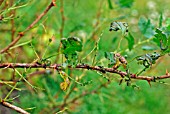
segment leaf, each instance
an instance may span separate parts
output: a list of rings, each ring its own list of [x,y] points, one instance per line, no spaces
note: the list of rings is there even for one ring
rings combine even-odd
[[[140,56],[137,56],[136,59],[138,62],[138,64],[142,64],[142,65],[146,67],[144,68],[148,68],[152,66],[152,64],[155,64],[157,59],[160,59],[158,58],[162,56],[158,53],[155,52],[151,54],[148,53],[144,55]]]
[[[75,54],[77,50],[78,52],[82,51],[82,43],[80,39],[76,37],[70,37],[66,39],[66,38],[61,39],[62,47],[63,45],[62,49],[64,54]]]
[[[154,35],[157,39],[165,41],[167,41],[167,37],[166,36],[162,31],[162,29],[161,31],[158,27],[155,32],[157,33]]]
[[[108,4],[110,9],[114,9],[113,8],[111,1],[112,0],[108,0]]]
[[[129,31],[128,36],[124,37],[128,40],[128,46],[129,50],[132,50],[134,45],[134,38]]]
[[[68,84],[66,82],[62,82],[61,84],[60,82],[60,88],[64,91],[68,88]]]
[[[122,31],[122,35],[125,35],[126,32],[128,32],[128,23],[122,22],[115,22],[117,21],[111,23],[109,31],[113,31],[111,30],[116,31],[121,30]]]
[[[68,87],[70,83],[70,81],[67,74],[63,71],[59,71],[61,77],[63,78],[64,82],[60,83],[60,88],[65,91]]]
[[[67,60],[67,62],[73,65],[77,64],[78,60],[77,52],[81,52],[82,50],[82,45],[83,47],[82,42],[79,38],[75,37],[70,37],[66,39],[66,38],[61,39],[62,46],[62,50],[61,50],[63,54],[64,54]]]
[[[156,38],[154,41],[158,44],[158,47],[159,45],[161,49],[163,53],[163,54],[170,53],[170,37],[166,37],[168,36],[166,34],[162,32],[163,31],[157,28],[155,32],[157,33],[154,35]]]
[[[133,4],[134,0],[117,0],[116,4],[117,3],[121,8],[130,8]]]
[[[142,34],[147,38],[152,38],[150,37],[154,36],[154,26],[150,21],[150,19],[148,19],[148,20],[142,17],[139,19],[138,26]]]

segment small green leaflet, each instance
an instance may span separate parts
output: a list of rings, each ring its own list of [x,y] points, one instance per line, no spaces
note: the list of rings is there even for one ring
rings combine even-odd
[[[147,38],[152,38],[150,37],[154,36],[154,26],[150,21],[150,19],[148,19],[148,20],[142,17],[139,19],[138,26],[142,34]]]
[[[109,31],[116,31],[121,30],[122,31],[122,35],[125,35],[126,32],[128,32],[128,23],[122,22],[115,22],[117,21],[113,22],[110,24],[110,27]]]
[[[128,36],[124,37],[126,38],[128,42],[128,46],[129,50],[132,50],[134,45],[134,38],[131,34],[129,31]]]
[[[130,8],[133,4],[134,0],[117,0],[116,4],[117,3],[121,8]]]

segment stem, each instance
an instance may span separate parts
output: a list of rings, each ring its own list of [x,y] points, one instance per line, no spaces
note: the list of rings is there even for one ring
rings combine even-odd
[[[149,42],[155,38],[153,37],[146,40],[142,41],[140,41],[132,47],[134,48],[134,49],[139,46],[148,42]],[[130,51],[127,47],[127,49],[120,51],[119,53],[129,52]]]
[[[3,68],[13,68],[11,69],[16,68],[47,68],[52,69],[61,70],[63,69],[61,64],[52,64],[49,66],[44,65],[44,64],[28,63],[0,63],[0,69]],[[87,64],[79,64],[73,68],[72,66],[68,66],[68,68],[73,69],[85,69],[94,71],[98,71],[104,73],[108,72],[109,73],[119,74],[122,77],[124,77],[128,75],[126,72],[122,71],[112,68],[102,67],[102,68],[99,66],[91,66]],[[149,81],[147,80],[154,81],[155,79],[158,80],[163,79],[170,78],[170,73],[166,73],[165,75],[154,77],[156,76],[136,76],[136,74],[130,74],[130,78],[135,79],[141,80],[145,80]]]

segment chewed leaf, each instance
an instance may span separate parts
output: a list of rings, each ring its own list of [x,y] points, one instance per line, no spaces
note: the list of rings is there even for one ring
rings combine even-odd
[[[154,64],[155,64],[157,59],[160,59],[158,58],[162,56],[158,53],[155,52],[151,54],[147,54],[140,56],[136,57],[136,59],[138,62],[138,64],[143,64],[143,66],[145,66],[147,68],[151,67],[153,63]]]
[[[134,37],[129,33],[127,37],[125,37],[128,41],[128,46],[129,50],[132,50],[133,49],[134,41]]]
[[[82,42],[79,38],[75,37],[70,37],[66,39],[66,38],[61,39],[62,47],[62,52],[65,56],[67,60],[67,62],[73,65],[77,64],[78,58],[77,60],[78,57],[77,52],[81,52],[82,50],[82,46],[83,48]]]
[[[128,32],[128,23],[122,22],[115,22],[117,21],[111,23],[109,31],[116,31],[121,30],[122,31],[122,35],[125,35],[126,32]]]
[[[82,51],[82,43],[80,39],[76,37],[70,37],[66,39],[66,38],[61,39],[63,53],[66,54],[75,54],[77,50],[78,52]]]
[[[80,52],[82,51],[82,43],[80,39],[75,37],[71,37],[67,39],[69,40],[68,41],[71,46],[74,47],[74,50]]]

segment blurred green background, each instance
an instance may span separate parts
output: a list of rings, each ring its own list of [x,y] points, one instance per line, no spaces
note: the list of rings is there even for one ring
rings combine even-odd
[[[170,80],[168,79],[163,80],[164,84],[157,82],[151,82],[151,88],[147,81],[132,80],[132,84],[139,86],[139,89],[126,86],[126,83],[119,84],[121,77],[115,74],[105,74],[110,78],[111,82],[105,86],[100,87],[102,83],[107,83],[107,79],[97,73],[98,72],[87,70],[70,70],[66,69],[65,72],[75,79],[81,76],[80,82],[90,82],[91,79],[93,82],[85,86],[77,85],[72,79],[69,87],[66,91],[60,90],[60,84],[63,80],[57,71],[40,69],[27,69],[27,78],[30,83],[45,90],[38,89],[35,91],[24,81],[20,82],[18,86],[22,91],[14,90],[10,97],[12,98],[18,95],[20,96],[14,100],[13,104],[27,110],[29,112],[35,114],[55,113],[59,111],[62,113],[89,114],[158,114],[162,113],[167,114],[170,112],[169,95],[170,97]],[[110,23],[114,21],[127,22],[129,26],[129,30],[135,39],[135,45],[139,42],[147,39],[140,31],[138,25],[139,19],[143,17],[150,19],[155,28],[159,26],[159,22],[160,14],[163,13],[163,25],[165,25],[167,20],[170,16],[169,11],[170,0],[110,0],[112,6],[109,6],[109,0],[63,0],[64,18],[63,37],[61,33],[62,24],[61,5],[62,0],[56,0],[56,6],[51,9],[36,26],[26,33],[16,45],[31,41],[34,48],[38,55],[42,57],[47,47],[46,57],[57,53],[61,38],[67,38],[70,36],[75,36],[80,38],[84,42],[83,51],[79,53],[79,59],[83,58],[93,49],[98,38],[101,37],[99,44],[99,48],[96,60],[98,63],[97,65],[107,66],[108,62],[104,57],[104,52],[113,52],[117,50],[118,44],[122,36],[120,32],[109,32]],[[5,22],[0,22],[1,27],[0,28],[0,50],[6,46],[17,36],[18,32],[22,31],[33,22],[38,15],[50,4],[50,0],[46,1],[26,0],[5,0],[1,6],[1,10],[11,7],[11,5],[17,3],[17,6],[24,5],[26,4],[26,6],[11,11],[5,15],[7,17],[14,13],[14,19],[10,19]],[[33,49],[31,48],[29,43],[24,45],[10,50],[8,54],[1,55],[1,63],[10,63],[14,62],[19,63],[32,63],[37,57]],[[130,51],[124,51],[121,55],[128,55],[127,61],[131,61],[134,57],[144,54],[156,51],[159,51],[159,47],[153,42],[149,42],[138,46]],[[170,72],[169,60],[169,56],[162,56],[153,67],[140,75],[153,76],[158,76],[166,74],[166,69]],[[18,80],[19,76],[11,69],[0,69],[0,80]],[[141,70],[142,66],[138,65],[136,61],[129,62],[130,72],[135,73]],[[0,87],[0,98],[4,98],[11,88],[9,86],[1,84]],[[51,57],[50,59],[52,63],[62,63],[62,56]],[[128,49],[128,44],[126,39],[123,39],[121,43],[121,51]],[[14,111],[0,106],[1,113],[17,113]],[[92,59],[94,56],[94,52],[83,61],[85,63],[92,64]],[[141,46],[149,46],[154,47],[153,50],[144,50]],[[40,71],[44,73],[32,76],[31,73]],[[49,47],[48,46],[48,41],[52,37],[52,41]],[[15,31],[14,35],[11,34],[11,29],[12,27]],[[25,71],[22,69],[17,69],[22,73]]]

